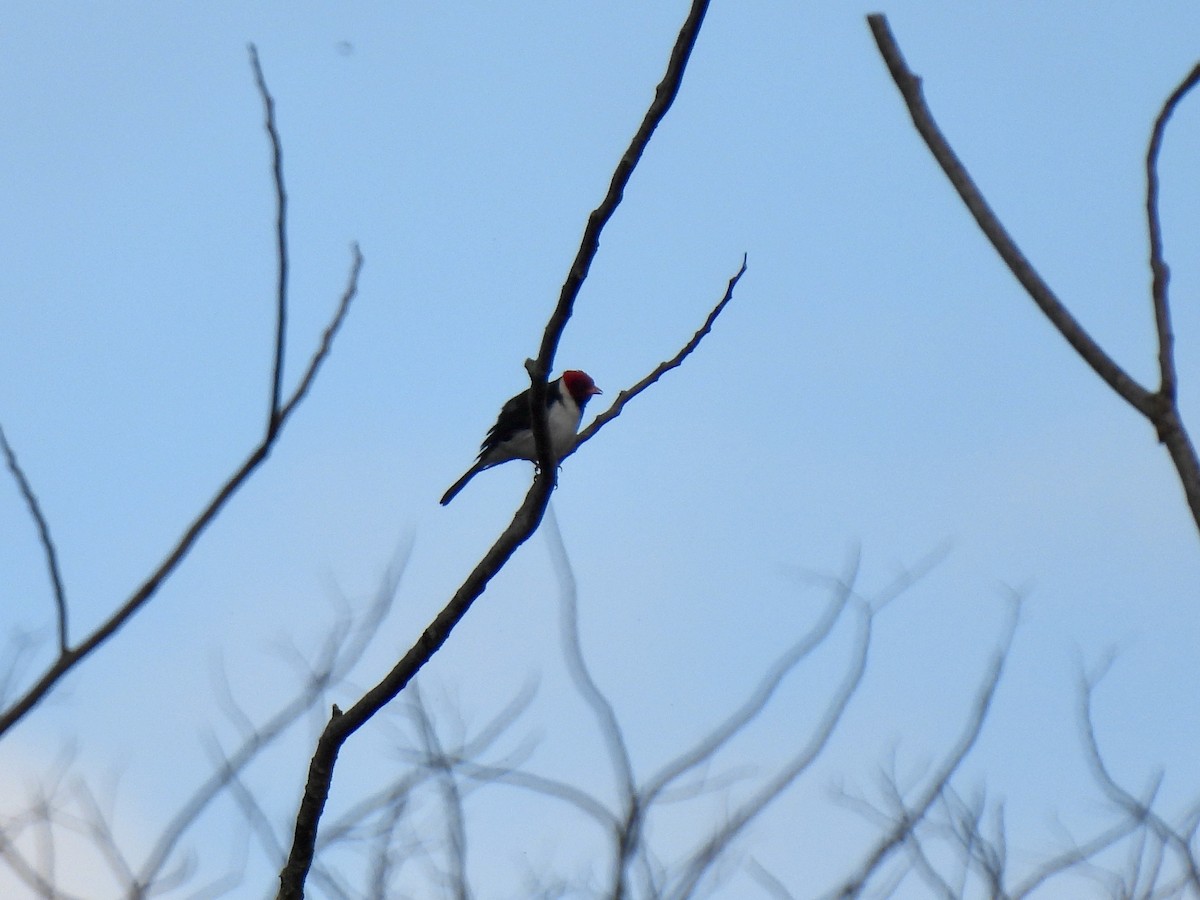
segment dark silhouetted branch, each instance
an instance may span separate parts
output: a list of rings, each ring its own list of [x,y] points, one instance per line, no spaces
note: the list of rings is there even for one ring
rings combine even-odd
[[[709,5],[708,0],[693,0],[688,16],[682,26],[673,48],[664,77],[656,88],[655,96],[629,146],[616,166],[606,195],[602,202],[589,216],[579,248],[561,290],[557,305],[545,328],[535,370],[543,380],[548,376],[565,326],[573,311],[575,301],[598,251],[601,233],[621,202],[627,185],[653,134],[672,106],[680,88],[689,59]]]
[[[289,264],[286,223],[287,201],[283,175],[281,140],[276,126],[274,100],[266,84],[256,47],[252,42],[248,49],[257,87],[264,105],[265,120],[264,125],[270,140],[272,152],[272,167],[275,190],[276,208],[277,305],[276,314],[276,328],[271,392],[266,434],[268,441],[272,439],[280,424],[283,368],[285,353]]]
[[[280,405],[278,396],[272,399],[272,419],[262,440],[185,530],[160,564],[134,593],[92,633],[76,646],[62,650],[44,674],[0,715],[1,736],[46,697],[61,679],[93,651],[115,634],[153,597],[164,582],[176,569],[201,535],[250,476],[268,457],[284,425],[311,387],[344,321],[357,289],[363,258],[356,243],[352,248],[352,261],[348,280],[337,308],[325,330],[318,348],[313,352],[303,376],[290,397]],[[282,369],[282,330],[287,299],[285,263],[281,263],[277,293],[279,308],[276,349],[273,370],[273,395],[277,392]],[[256,77],[268,106],[268,129],[273,145],[277,146],[278,136],[274,130],[269,99],[253,47],[251,55]],[[278,207],[282,211],[285,205],[282,177],[278,170],[280,156],[277,150],[273,158],[277,169],[275,183]],[[285,243],[280,239],[276,252],[285,253]],[[281,217],[276,228],[282,227]]]
[[[56,608],[58,651],[60,655],[67,651],[68,635],[67,603],[55,546],[50,533],[49,526],[35,494],[8,441],[2,427],[0,427],[0,445],[8,468],[17,484],[38,532],[53,590]]]
[[[713,325],[718,317],[732,298],[734,289],[747,269],[747,258],[744,254],[741,266],[736,274],[729,281],[725,294],[709,314],[705,322],[688,343],[672,358],[659,364],[654,370],[632,387],[619,393],[610,407],[601,414],[581,432],[571,453],[586,441],[591,439],[605,424],[619,416],[627,403],[657,381],[667,372],[678,367],[696,349],[703,338],[709,334]]]
[[[1150,392],[1133,380],[1090,336],[1034,268],[1001,223],[937,125],[923,95],[921,79],[909,69],[893,36],[885,16],[873,13],[867,20],[884,61],[905,102],[917,130],[984,234],[1011,271],[1045,315],[1077,352],[1110,387],[1143,414],[1149,415]]]
[[[190,524],[163,561],[133,594],[108,619],[83,641],[60,655],[38,681],[0,715],[0,736],[17,723],[49,693],[63,676],[119,630],[153,597],[164,582],[176,569],[201,535],[237,491],[266,459],[280,432],[277,428],[274,435],[258,445]],[[304,377],[280,413],[280,428],[284,424],[311,386],[322,364],[328,356],[333,340],[344,321],[351,301],[357,291],[357,281],[363,259],[356,245],[348,283],[337,309],[325,332],[321,345],[313,355]]]
[[[1154,124],[1146,155],[1146,210],[1152,279],[1152,293],[1159,347],[1160,379],[1160,393],[1174,402],[1177,392],[1177,385],[1174,355],[1174,338],[1171,326],[1168,292],[1169,280],[1169,268],[1165,262],[1159,205],[1159,187],[1158,162],[1167,124],[1178,105],[1200,80],[1200,65],[1197,65],[1165,101]]]
[[[387,675],[344,713],[336,707],[316,746],[296,820],[294,839],[287,863],[280,874],[279,900],[299,900],[303,895],[305,879],[312,864],[318,826],[328,796],[337,756],[345,741],[396,696],[445,642],[449,634],[520,545],[530,537],[540,523],[556,480],[557,464],[549,438],[545,409],[546,379],[580,288],[598,249],[600,233],[619,203],[633,170],[653,132],[674,101],[709,1],[695,0],[675,44],[667,70],[649,110],[630,147],[619,162],[605,199],[589,218],[581,244],[545,330],[537,359],[525,362],[531,381],[532,422],[540,468],[526,497],[510,523],[440,613]]]
[[[1019,282],[1060,334],[1105,383],[1152,424],[1160,441],[1165,446],[1176,469],[1196,525],[1200,529],[1200,459],[1183,424],[1176,401],[1177,388],[1167,290],[1168,270],[1163,256],[1161,230],[1157,206],[1158,185],[1157,160],[1165,127],[1176,106],[1200,80],[1200,66],[1192,70],[1166,101],[1156,121],[1147,153],[1147,214],[1150,239],[1153,302],[1159,346],[1160,388],[1153,392],[1137,382],[1100,347],[1038,273],[1003,226],[939,128],[923,96],[921,79],[908,68],[884,14],[873,14],[866,17],[880,53],[906,105],[916,129],[982,231]]]

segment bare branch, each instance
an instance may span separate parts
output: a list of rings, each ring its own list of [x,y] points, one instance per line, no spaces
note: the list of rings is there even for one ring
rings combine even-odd
[[[279,436],[283,426],[310,388],[322,364],[328,356],[334,339],[348,312],[351,301],[357,292],[358,277],[362,266],[362,256],[355,244],[353,261],[348,282],[337,309],[325,331],[320,345],[311,357],[304,377],[280,412],[279,426],[270,437],[265,437],[190,524],[163,561],[143,583],[110,617],[82,642],[60,654],[40,679],[0,715],[0,736],[6,732],[47,696],[59,680],[120,629],[151,599],[166,580],[177,568],[199,538],[237,491],[266,459]]]
[[[696,349],[703,338],[708,335],[717,318],[732,298],[734,289],[747,269],[747,258],[744,254],[741,266],[738,271],[729,281],[725,294],[709,314],[705,322],[688,343],[671,359],[661,363],[650,373],[632,387],[619,393],[610,407],[596,418],[578,437],[575,446],[567,455],[574,452],[578,447],[591,438],[606,424],[620,415],[627,403],[657,381],[667,372],[678,367]]]
[[[590,709],[604,740],[610,761],[618,781],[620,796],[631,805],[637,792],[631,758],[613,706],[595,682],[583,654],[579,634],[577,585],[553,507],[547,510],[547,539],[554,568],[559,580],[561,605],[560,638],[568,673],[578,692]]]
[[[138,873],[137,883],[144,890],[155,884],[179,842],[216,798],[233,787],[233,783],[260,754],[316,705],[329,687],[345,678],[369,648],[398,591],[401,577],[407,565],[409,547],[405,548],[390,568],[357,627],[352,629],[349,619],[344,619],[331,629],[299,694],[288,702],[260,726],[254,727],[226,691],[226,712],[230,719],[241,724],[244,735],[238,748],[232,754],[225,754],[213,738],[210,749],[217,763],[211,776],[196,789],[160,834]]]
[[[1101,753],[1092,722],[1091,706],[1096,680],[1081,677],[1079,704],[1079,725],[1089,766],[1096,781],[1111,801],[1137,822],[1144,822],[1176,855],[1194,892],[1200,895],[1200,865],[1191,847],[1191,837],[1196,827],[1193,823],[1186,836],[1175,829],[1153,811],[1153,791],[1148,792],[1147,800],[1139,800],[1119,785],[1108,770]],[[1156,777],[1154,786],[1160,781]]]
[[[286,244],[283,232],[285,205],[278,134],[274,127],[273,104],[262,77],[256,51],[251,44],[251,59],[257,82],[267,108],[267,129],[272,143],[279,214],[277,221],[277,251],[280,256],[279,280],[277,287],[277,333],[270,419],[264,438],[192,522],[155,571],[103,624],[75,648],[65,647],[65,607],[60,613],[60,654],[43,676],[0,716],[1,736],[43,699],[66,673],[119,630],[154,594],[179,565],[203,532],[242,485],[268,456],[288,418],[307,393],[328,354],[356,293],[363,260],[357,244],[353,245],[353,259],[347,284],[336,310],[295,391],[281,408],[279,401],[283,356],[283,337],[286,308]]]
[[[1168,295],[1169,270],[1164,257],[1161,223],[1158,204],[1159,190],[1158,161],[1167,124],[1178,105],[1200,80],[1200,64],[1198,64],[1175,89],[1164,103],[1154,124],[1146,155],[1146,208],[1150,253],[1150,266],[1152,274],[1152,293],[1159,347],[1160,381],[1159,393],[1174,403],[1177,392],[1177,382],[1173,349],[1174,340],[1171,325]]]
[[[879,50],[905,102],[917,130],[984,234],[1013,274],[1052,324],[1084,360],[1114,391],[1144,415],[1149,416],[1152,404],[1150,392],[1135,381],[1096,343],[1037,272],[1001,223],[941,131],[924,99],[920,78],[908,68],[884,14],[871,14],[867,19]]]
[[[276,220],[277,292],[276,327],[271,395],[266,434],[268,441],[272,439],[280,424],[280,408],[286,333],[289,260],[288,256],[286,223],[287,199],[284,183],[282,161],[282,146],[275,121],[274,100],[266,84],[256,47],[252,42],[248,48],[257,88],[263,101],[265,113],[265,127],[272,147],[272,166],[277,211]]]
[[[2,427],[0,427],[0,444],[8,469],[15,480],[38,531],[53,589],[56,608],[58,644],[59,654],[67,652],[68,638],[67,607],[64,587],[57,559],[56,549],[50,534],[49,526],[35,494],[6,437]]]
[[[755,881],[769,894],[777,900],[795,900],[795,897],[775,875],[769,871],[754,859],[749,859],[746,866],[748,872]]]
[[[589,218],[580,247],[544,333],[537,360],[525,363],[531,379],[532,423],[541,467],[526,497],[506,529],[464,581],[460,588],[395,667],[344,714],[336,708],[320,738],[309,768],[304,794],[297,814],[294,839],[288,861],[280,874],[279,900],[299,900],[313,857],[319,821],[330,790],[337,754],[348,737],[392,700],[445,642],[449,634],[520,545],[530,537],[540,523],[556,478],[557,465],[545,465],[554,458],[545,417],[546,378],[573,305],[599,246],[599,234],[619,204],[626,184],[654,129],[673,104],[709,0],[696,0],[677,40],[665,76],[638,133],[618,165],[604,201]]]
[[[1161,385],[1156,393],[1139,384],[1096,343],[1036,271],[997,218],[935,122],[922,94],[921,81],[907,66],[884,15],[874,13],[866,18],[884,61],[907,106],[915,126],[986,237],[1038,307],[1075,351],[1117,394],[1151,422],[1175,466],[1196,526],[1200,529],[1200,459],[1183,424],[1176,402],[1176,380],[1173,356],[1173,342],[1167,298],[1167,268],[1162,256],[1161,233],[1157,209],[1157,157],[1166,123],[1177,104],[1200,79],[1200,71],[1194,70],[1167,100],[1155,126],[1147,156],[1147,214],[1150,232],[1153,301],[1158,335]]]
[[[238,774],[234,773],[229,782],[230,792],[237,803],[264,851],[269,858],[275,860],[283,860],[284,849],[268,817],[255,796],[244,784]]]
[[[823,643],[842,616],[851,597],[853,575],[839,584],[822,614],[812,628],[782,654],[770,668],[744,703],[696,744],[667,764],[648,782],[643,791],[644,802],[648,805],[672,783],[696,767],[708,761],[736,735],[761,713],[783,680],[795,667]],[[857,570],[857,559],[853,566]]]
[[[547,494],[557,478],[557,461],[550,441],[545,410],[546,380],[551,370],[560,340],[599,247],[601,233],[621,202],[630,179],[653,134],[673,104],[680,88],[689,59],[709,5],[709,0],[693,0],[690,11],[675,42],[665,75],[656,89],[655,96],[629,146],[616,166],[606,195],[599,206],[590,213],[577,253],[562,287],[558,301],[546,325],[536,360],[526,360],[526,368],[531,380],[530,399],[532,425],[540,470],[550,483]]]
[[[1066,850],[1042,863],[1012,890],[1011,896],[1016,900],[1029,896],[1049,880],[1086,862],[1113,846],[1139,828],[1142,823],[1134,817],[1126,816],[1115,825],[1099,833],[1088,841]]]
[[[615,169],[606,195],[602,202],[589,216],[577,254],[561,290],[557,305],[545,329],[537,361],[537,372],[543,380],[552,368],[559,341],[572,312],[575,301],[598,250],[601,233],[619,205],[632,175],[654,132],[672,106],[679,91],[685,71],[709,5],[708,0],[693,0],[688,16],[682,26],[673,48],[664,77],[656,88],[655,96],[630,144]]]
[[[978,739],[1002,674],[1015,633],[1019,610],[1019,602],[1014,600],[1006,633],[993,657],[981,687],[976,696],[972,714],[956,746],[914,805],[910,809],[901,804],[894,828],[880,842],[864,862],[858,873],[846,882],[835,894],[839,898],[859,897],[867,882],[880,866],[913,832],[942,792]]]
[[[83,824],[93,844],[107,863],[114,878],[126,888],[128,895],[141,896],[135,887],[135,876],[129,863],[116,841],[111,823],[112,815],[104,810],[86,782],[80,781],[76,786],[75,792],[83,808]]]
[[[504,783],[565,802],[586,815],[608,832],[615,832],[621,824],[610,810],[588,793],[568,783],[519,769],[481,764],[467,759],[459,759],[456,767],[466,775],[478,781]]]
[[[680,900],[691,897],[702,879],[711,869],[737,836],[811,766],[825,748],[859,686],[865,672],[871,641],[873,613],[869,604],[856,599],[851,604],[856,615],[854,642],[847,668],[840,685],[825,707],[823,714],[807,741],[784,767],[774,774],[760,790],[730,814],[728,821],[713,833],[707,841],[692,855],[676,885],[666,896]],[[853,597],[853,591],[847,586],[847,593]]]
[[[419,683],[415,681],[410,686],[410,710],[417,725],[417,732],[422,746],[424,766],[433,770],[441,789],[444,810],[446,815],[449,865],[448,880],[456,900],[469,900],[471,894],[467,880],[466,871],[467,839],[462,796],[452,762],[444,750],[420,691]]]

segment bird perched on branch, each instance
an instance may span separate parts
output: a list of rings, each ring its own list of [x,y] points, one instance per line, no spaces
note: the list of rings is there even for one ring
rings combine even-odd
[[[449,503],[477,473],[515,458],[537,462],[537,450],[532,428],[529,388],[505,403],[496,421],[483,441],[477,461],[445,494],[440,502],[443,506]],[[546,404],[548,429],[555,456],[559,459],[573,447],[585,406],[592,396],[602,393],[590,376],[580,370],[566,370],[560,378],[547,385]]]

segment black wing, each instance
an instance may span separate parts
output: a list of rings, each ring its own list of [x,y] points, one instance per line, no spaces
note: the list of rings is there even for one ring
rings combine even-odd
[[[480,456],[511,439],[520,432],[529,430],[532,426],[529,407],[529,389],[509,399],[504,405],[496,421],[481,444]],[[546,396],[546,408],[548,409],[558,400],[561,387],[561,378],[548,385]]]

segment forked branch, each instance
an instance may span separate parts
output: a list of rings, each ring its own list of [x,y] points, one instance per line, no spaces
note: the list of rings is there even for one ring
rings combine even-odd
[[[866,17],[880,53],[906,105],[917,131],[993,247],[1039,308],[1080,357],[1119,395],[1151,423],[1174,464],[1195,522],[1200,530],[1200,461],[1184,425],[1176,401],[1177,390],[1168,298],[1168,269],[1163,256],[1161,228],[1159,217],[1157,162],[1165,128],[1175,108],[1200,81],[1200,65],[1193,69],[1165,101],[1155,123],[1147,153],[1147,210],[1152,276],[1152,299],[1159,345],[1160,386],[1154,392],[1139,383],[1100,347],[1038,273],[1000,221],[939,128],[924,98],[921,81],[908,67],[884,14],[872,14]]]
[[[277,230],[277,252],[281,257],[277,290],[277,321],[270,422],[263,438],[187,527],[155,570],[108,618],[80,643],[68,647],[66,641],[65,600],[60,600],[59,615],[60,646],[58,655],[42,676],[0,715],[0,737],[46,697],[62,678],[122,627],[153,597],[238,490],[267,458],[280,435],[283,426],[309,391],[322,365],[328,357],[335,337],[344,322],[357,289],[363,258],[356,244],[352,249],[352,261],[347,282],[337,307],[296,388],[284,402],[278,395],[282,366],[282,332],[287,303],[286,272],[286,246],[281,231]],[[278,170],[280,157],[276,148],[273,158],[276,170],[275,189],[280,228],[285,204],[282,177]],[[251,52],[258,85],[269,112],[273,106],[252,48]],[[268,111],[268,129],[275,145],[278,136],[273,132],[273,118]],[[57,563],[51,562],[51,571],[56,571]]]
[[[708,6],[708,0],[694,0],[675,43],[666,72],[639,129],[617,166],[604,199],[589,217],[581,243],[544,332],[537,358],[525,362],[531,380],[530,397],[533,429],[540,466],[532,486],[507,527],[438,615],[393,668],[344,713],[337,706],[321,735],[310,764],[306,785],[296,818],[294,838],[289,858],[280,875],[279,900],[298,900],[303,897],[305,880],[312,865],[318,827],[330,790],[337,757],[345,741],[399,694],[438,650],[497,573],[540,524],[555,483],[557,466],[549,436],[545,410],[546,382],[560,340],[583,283],[598,250],[600,234],[621,201],[630,178],[653,133],[674,102]]]

